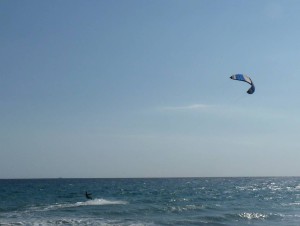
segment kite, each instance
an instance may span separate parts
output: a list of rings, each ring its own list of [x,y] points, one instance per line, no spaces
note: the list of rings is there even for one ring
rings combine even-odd
[[[236,74],[234,75],[233,75],[230,77],[231,79],[245,82],[251,85],[251,86],[247,92],[249,94],[253,94],[255,90],[255,87],[250,77],[247,76],[242,74]]]

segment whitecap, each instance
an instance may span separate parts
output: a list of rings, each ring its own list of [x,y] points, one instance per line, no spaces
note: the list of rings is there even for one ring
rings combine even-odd
[[[90,200],[83,202],[78,202],[74,205],[77,206],[81,206],[98,205],[124,205],[128,203],[124,201],[113,201],[102,199],[92,199],[94,200]]]
[[[268,217],[266,214],[258,213],[249,213],[245,212],[238,215],[242,218],[244,218],[249,220],[256,219],[264,219]]]
[[[95,206],[100,205],[98,206],[105,205],[125,205],[128,203],[125,201],[115,200],[97,199],[92,199],[94,200],[89,200],[84,202],[68,203],[58,203],[44,207],[31,207],[30,210],[33,211],[48,211],[60,209],[65,208],[73,208],[83,206]]]

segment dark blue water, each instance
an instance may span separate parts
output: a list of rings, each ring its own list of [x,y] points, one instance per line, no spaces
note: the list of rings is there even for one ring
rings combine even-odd
[[[300,225],[300,178],[294,177],[286,177],[282,178],[198,178],[144,179],[50,179],[28,180],[0,180],[0,225],[136,225],[202,225],[207,226],[216,225]],[[93,194],[93,200],[87,200],[84,195],[85,190]]]

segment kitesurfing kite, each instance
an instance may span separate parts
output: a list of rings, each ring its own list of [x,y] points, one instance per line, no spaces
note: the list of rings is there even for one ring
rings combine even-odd
[[[251,85],[250,89],[246,92],[249,94],[253,94],[255,90],[255,87],[251,79],[249,79],[251,78],[247,76],[242,74],[237,74],[233,75],[230,77],[231,79],[241,81],[246,82]]]

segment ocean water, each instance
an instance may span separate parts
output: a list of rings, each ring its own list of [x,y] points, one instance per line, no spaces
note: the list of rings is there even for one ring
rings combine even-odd
[[[152,179],[45,179],[23,180],[0,180],[0,225],[118,225],[123,226],[132,225],[136,226],[149,225],[194,225],[213,226],[232,225],[273,225],[300,225],[300,178],[294,177],[276,177],[274,178],[174,178]],[[87,200],[84,195],[85,191],[92,193],[94,200]]]

